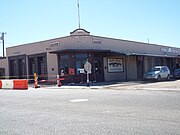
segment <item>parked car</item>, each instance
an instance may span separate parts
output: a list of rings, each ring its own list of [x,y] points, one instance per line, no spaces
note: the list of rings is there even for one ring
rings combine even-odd
[[[147,80],[154,80],[161,81],[159,80],[164,79],[169,80],[170,78],[170,71],[168,67],[166,66],[156,66],[150,69],[150,70],[145,73],[144,72],[143,78]]]
[[[178,79],[180,79],[180,68],[177,69],[176,68],[172,74],[173,78]]]

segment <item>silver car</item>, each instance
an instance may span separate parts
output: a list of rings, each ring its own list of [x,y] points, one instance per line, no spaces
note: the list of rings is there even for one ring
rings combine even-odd
[[[143,78],[147,80],[152,80],[153,79],[159,81],[162,79],[164,79],[169,80],[170,78],[170,71],[168,67],[166,66],[156,66],[150,69],[150,70],[145,73],[144,72]]]

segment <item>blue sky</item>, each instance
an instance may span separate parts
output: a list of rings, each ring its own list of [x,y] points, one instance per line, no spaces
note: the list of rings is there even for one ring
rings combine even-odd
[[[90,32],[90,34],[100,36],[122,39],[136,41],[144,42],[148,42],[156,44],[171,46],[176,47],[180,47],[180,0],[80,0],[80,5],[81,27]],[[64,36],[68,36],[70,32],[78,28],[77,0],[0,0],[1,13],[0,20],[0,32],[8,32],[5,36],[5,47],[7,47],[55,38]],[[2,43],[0,40],[0,56],[2,56]]]

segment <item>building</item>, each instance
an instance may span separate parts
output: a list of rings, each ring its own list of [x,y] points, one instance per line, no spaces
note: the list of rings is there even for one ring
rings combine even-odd
[[[180,48],[177,48],[159,45],[137,42],[103,37],[91,35],[89,34],[91,33],[83,29],[77,29],[70,33],[70,36],[62,37],[44,41],[32,43],[10,47],[6,49],[7,58],[0,59],[0,63],[3,63],[0,67],[5,73],[6,76],[10,76],[10,78],[25,78],[32,79],[35,72],[39,75],[39,79],[55,80],[55,75],[60,74],[63,69],[66,78],[66,82],[83,82],[86,80],[86,76],[83,72],[84,65],[87,60],[91,63],[92,67],[90,77],[90,81],[94,82],[111,81],[122,81],[137,80],[142,79],[143,73],[152,67],[156,65],[167,65],[172,72],[176,68],[178,68],[180,63]]]

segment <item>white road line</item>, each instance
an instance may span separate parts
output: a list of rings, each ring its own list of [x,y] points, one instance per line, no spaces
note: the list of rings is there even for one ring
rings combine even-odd
[[[89,100],[87,99],[74,99],[70,100],[70,102],[87,102]]]

